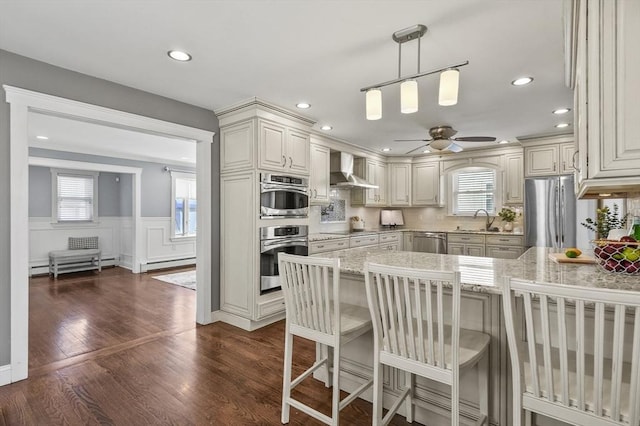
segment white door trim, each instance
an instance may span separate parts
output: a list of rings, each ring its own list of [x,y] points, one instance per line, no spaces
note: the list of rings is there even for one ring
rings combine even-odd
[[[11,350],[11,383],[28,377],[28,267],[29,249],[27,236],[29,232],[28,209],[28,115],[30,111],[74,118],[149,133],[197,141],[197,147],[198,208],[197,261],[196,322],[203,324],[211,322],[211,260],[210,255],[211,235],[211,148],[214,132],[194,128],[125,112],[4,85],[6,102],[10,104],[10,232]],[[136,245],[142,240],[140,226],[136,226]],[[139,271],[140,261],[134,256],[134,271]],[[139,182],[134,196],[139,197]],[[135,253],[141,252],[134,247]]]

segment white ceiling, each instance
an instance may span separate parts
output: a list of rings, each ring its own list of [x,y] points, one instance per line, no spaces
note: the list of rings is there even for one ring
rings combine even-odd
[[[334,126],[329,135],[376,150],[390,146],[394,155],[416,148],[420,143],[392,141],[427,137],[427,128],[439,125],[452,125],[460,136],[495,136],[497,140],[560,132],[553,126],[561,121],[572,121],[572,116],[558,117],[550,111],[572,105],[572,91],[564,86],[562,0],[416,0],[362,1],[296,0],[138,1],[0,0],[0,48],[49,63],[214,110],[256,97],[293,109],[299,101],[311,102],[312,108],[302,113],[318,121],[317,128],[326,123]],[[425,71],[468,60],[471,64],[461,69],[459,103],[452,107],[440,107],[437,103],[437,75],[420,78],[420,112],[408,115],[399,114],[399,85],[383,88],[383,119],[369,122],[364,117],[364,95],[359,88],[397,78],[398,45],[390,39],[393,32],[420,23],[430,29],[422,39],[421,69]],[[403,44],[403,75],[416,72],[417,43]],[[177,63],[165,55],[169,49],[184,49],[194,56],[190,63]],[[523,75],[533,76],[535,81],[526,87],[514,87],[509,82]],[[480,145],[460,143],[467,148]]]

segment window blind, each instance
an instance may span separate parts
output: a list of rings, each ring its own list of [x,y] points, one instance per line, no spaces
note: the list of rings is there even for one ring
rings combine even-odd
[[[495,185],[496,175],[494,170],[486,169],[481,170],[469,171],[460,171],[455,175],[454,190],[454,212],[457,214],[474,213],[479,209],[484,209],[491,213],[495,213]]]
[[[93,220],[94,176],[57,175],[57,213],[58,221],[89,221]]]

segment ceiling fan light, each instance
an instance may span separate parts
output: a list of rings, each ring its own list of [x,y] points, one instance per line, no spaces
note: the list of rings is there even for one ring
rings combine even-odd
[[[437,150],[442,150],[446,149],[450,146],[452,142],[448,139],[434,139],[429,145],[429,147],[434,149]]]
[[[382,118],[382,94],[380,89],[374,89],[367,90],[366,95],[366,116],[367,120],[377,120]]]
[[[439,105],[444,106],[449,106],[456,105],[458,100],[459,78],[459,71],[456,69],[450,69],[440,73],[439,100]]]
[[[401,83],[401,113],[407,114],[414,113],[418,111],[418,85],[417,81],[412,79],[413,80],[407,80]]]

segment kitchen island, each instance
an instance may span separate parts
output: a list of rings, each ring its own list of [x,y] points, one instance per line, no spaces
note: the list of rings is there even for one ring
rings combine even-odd
[[[511,417],[508,349],[504,332],[501,299],[503,280],[507,277],[578,286],[620,289],[640,293],[640,275],[623,275],[611,274],[602,270],[596,264],[559,264],[549,259],[548,255],[560,250],[533,247],[528,250],[519,258],[515,260],[396,251],[365,247],[324,253],[317,256],[340,258],[341,282],[341,297],[343,301],[362,306],[367,306],[364,284],[364,264],[368,262],[411,268],[460,272],[462,287],[461,326],[491,335],[490,360],[490,423],[496,425],[509,425]],[[430,425],[449,425],[449,388],[432,382],[418,379],[416,394],[421,406],[416,408],[416,421]],[[373,347],[372,332],[346,346],[343,351],[343,365],[346,372],[342,383],[345,390],[353,390],[372,374]],[[465,424],[464,419],[474,423],[478,412],[477,370],[471,370],[461,377],[461,424]],[[385,367],[384,375],[385,407],[389,406],[404,386],[404,375]],[[371,394],[364,394],[363,398],[371,400]],[[553,424],[549,419],[545,419],[545,424]]]

